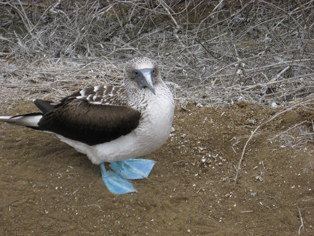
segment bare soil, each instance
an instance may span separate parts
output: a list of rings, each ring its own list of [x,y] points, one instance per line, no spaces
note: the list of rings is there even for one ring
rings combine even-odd
[[[271,140],[275,135],[303,120],[314,120],[312,112],[299,110],[286,112],[261,128],[249,143],[244,158],[238,181],[234,182],[235,174],[245,142],[255,128],[278,111],[247,103],[241,103],[234,105],[199,108],[191,104],[185,109],[177,109],[173,126],[174,131],[166,144],[157,151],[145,157],[156,161],[157,163],[148,179],[132,181],[138,193],[115,196],[107,190],[101,178],[99,167],[91,163],[86,156],[77,152],[50,134],[21,127],[2,124],[0,131],[0,235],[166,235],[299,235],[314,235],[314,171],[313,144],[311,143],[294,150],[281,143]],[[2,103],[0,107],[1,114],[12,115],[37,111],[31,101],[17,101],[9,104]]]

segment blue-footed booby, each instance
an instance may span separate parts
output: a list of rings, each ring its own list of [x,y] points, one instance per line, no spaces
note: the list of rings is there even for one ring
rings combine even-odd
[[[0,116],[0,121],[44,131],[55,134],[64,142],[73,147],[79,152],[86,154],[92,163],[100,165],[102,177],[109,191],[115,194],[122,194],[136,191],[133,186],[127,179],[138,179],[147,178],[155,164],[153,160],[139,159],[134,159],[148,154],[159,148],[168,138],[171,130],[174,113],[174,100],[171,92],[163,81],[157,63],[153,60],[145,57],[135,58],[127,63],[125,67],[122,87],[109,86],[102,86],[88,87],[62,99],[59,103],[34,99],[35,104],[42,112],[13,116]],[[103,162],[109,162],[112,171],[107,171]]]

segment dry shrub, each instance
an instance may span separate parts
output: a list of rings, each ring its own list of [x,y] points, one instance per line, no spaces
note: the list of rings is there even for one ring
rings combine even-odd
[[[297,98],[306,96],[313,92],[313,51],[314,47],[313,36],[313,1],[210,1],[200,0],[182,1],[178,0],[96,1],[53,1],[14,1],[0,1],[1,29],[0,47],[3,69],[0,75],[5,86],[16,90],[18,95],[33,98],[33,93],[43,92],[47,96],[58,91],[57,96],[62,96],[77,87],[91,83],[120,83],[121,69],[125,61],[136,56],[146,56],[154,58],[161,64],[163,73],[181,104],[191,101],[200,105],[230,103],[240,100],[275,106],[284,105]]]

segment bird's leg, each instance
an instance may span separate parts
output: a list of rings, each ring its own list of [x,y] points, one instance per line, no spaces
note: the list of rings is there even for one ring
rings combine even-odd
[[[131,183],[126,179],[118,173],[111,171],[107,171],[103,162],[100,165],[101,170],[102,178],[105,184],[109,191],[115,194],[121,194],[133,192],[137,192],[136,191]]]
[[[153,168],[155,161],[151,160],[141,159],[128,159],[124,161],[118,161],[112,162],[109,166],[118,173],[122,176],[127,179],[140,179],[147,178]]]

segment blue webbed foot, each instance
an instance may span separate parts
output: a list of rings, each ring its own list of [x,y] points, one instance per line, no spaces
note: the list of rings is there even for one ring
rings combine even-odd
[[[121,194],[133,192],[137,192],[136,191],[131,183],[126,179],[118,173],[106,170],[105,167],[104,163],[101,163],[100,166],[101,170],[102,178],[105,184],[109,191],[115,194]]]
[[[128,159],[124,161],[118,161],[112,162],[109,166],[118,173],[127,179],[140,179],[147,178],[151,171],[155,163],[156,162],[152,160],[140,159]]]

